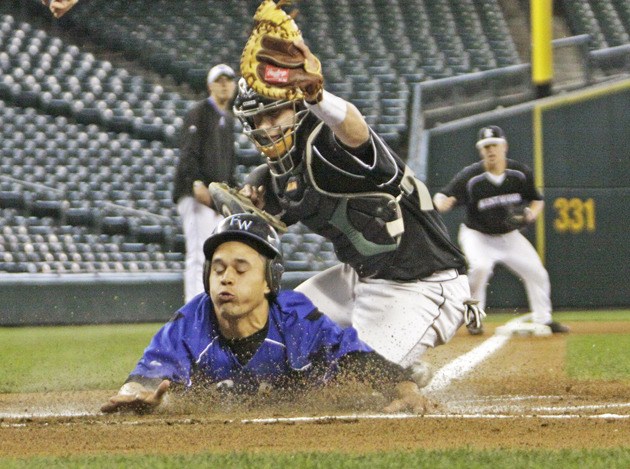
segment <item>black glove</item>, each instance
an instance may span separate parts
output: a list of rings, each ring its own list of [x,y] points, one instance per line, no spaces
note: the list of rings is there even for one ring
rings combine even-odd
[[[526,206],[515,206],[508,209],[508,214],[506,219],[506,223],[510,228],[515,229],[520,229],[528,225],[532,221],[531,214],[531,210]]]

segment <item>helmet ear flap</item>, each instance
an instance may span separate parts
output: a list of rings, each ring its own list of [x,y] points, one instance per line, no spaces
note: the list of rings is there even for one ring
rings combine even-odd
[[[210,295],[210,291],[209,278],[211,267],[211,261],[207,260],[204,262],[203,271],[203,284],[206,294]]]
[[[275,257],[274,259],[270,259],[267,261],[266,276],[266,280],[269,287],[271,291],[271,296],[276,296],[280,290],[281,284],[281,278],[284,272],[284,267],[280,257]]]

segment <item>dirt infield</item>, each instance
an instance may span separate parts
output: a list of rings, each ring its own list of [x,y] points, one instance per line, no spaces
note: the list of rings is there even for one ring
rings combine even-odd
[[[353,389],[334,389],[300,402],[286,402],[274,407],[264,402],[256,406],[230,405],[218,411],[206,402],[175,403],[170,410],[147,416],[123,415],[99,415],[98,408],[114,391],[19,394],[0,394],[0,455],[7,456],[101,454],[185,454],[208,451],[217,452],[247,451],[258,452],[333,451],[364,453],[394,450],[461,448],[599,448],[628,447],[630,439],[630,381],[596,382],[571,380],[564,372],[565,335],[546,338],[513,338],[469,373],[452,381],[444,388],[428,394],[433,404],[425,416],[379,414],[382,403],[376,395],[363,395]],[[491,337],[491,326],[484,337],[470,337],[462,329],[451,343],[429,352],[425,357],[437,370]],[[630,323],[589,323],[572,323],[572,334],[630,333]]]

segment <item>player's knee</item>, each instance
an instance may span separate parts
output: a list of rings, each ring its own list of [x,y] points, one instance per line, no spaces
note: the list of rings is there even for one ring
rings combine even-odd
[[[485,262],[470,262],[469,265],[468,274],[469,278],[477,279],[482,280],[487,280],[492,275],[494,266],[490,263]]]

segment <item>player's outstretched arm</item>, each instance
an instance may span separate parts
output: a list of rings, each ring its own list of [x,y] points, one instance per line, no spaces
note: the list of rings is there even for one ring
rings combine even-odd
[[[49,8],[49,9],[56,18],[60,18],[72,8],[79,0],[42,0],[42,3]]]
[[[418,381],[420,377],[412,368],[405,368],[384,358],[376,352],[354,352],[346,355],[338,361],[339,372],[338,379],[364,380],[392,401],[382,411],[389,413],[407,411],[423,415],[427,410],[429,400],[420,392],[420,387],[428,383]]]
[[[357,148],[369,139],[369,129],[365,120],[359,110],[352,104],[324,90],[320,85],[313,90],[307,86],[302,89],[307,107],[330,127],[335,135],[342,143],[351,148]],[[318,60],[303,41],[299,40],[294,42],[295,47],[299,49],[305,58],[305,62],[313,68],[321,67]]]
[[[119,411],[132,411],[141,414],[148,413],[158,407],[162,403],[167,392],[170,387],[170,380],[163,380],[155,390],[148,389],[139,383],[131,382],[125,384],[115,396],[111,397],[107,403],[101,406],[101,411],[105,413],[113,413]]]

